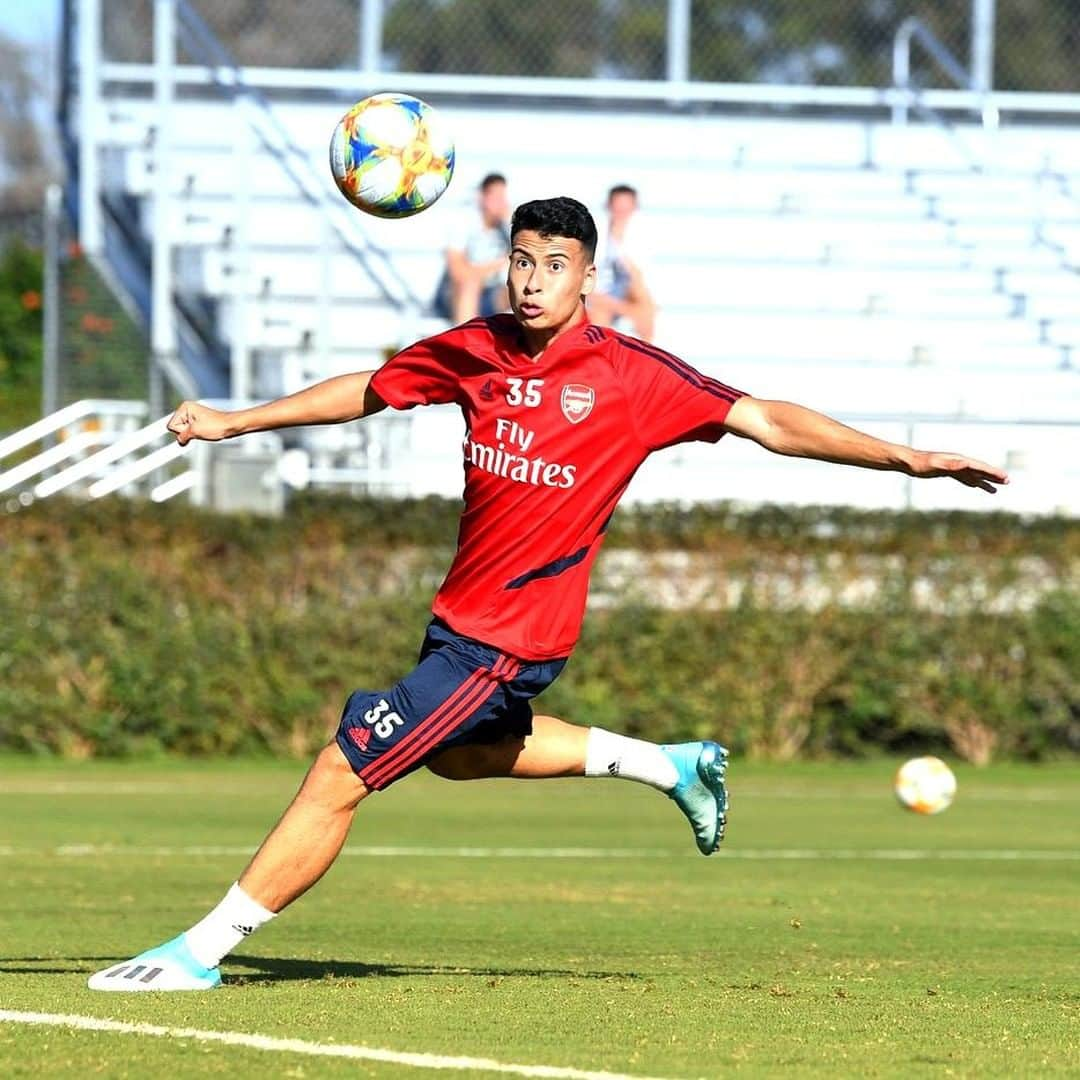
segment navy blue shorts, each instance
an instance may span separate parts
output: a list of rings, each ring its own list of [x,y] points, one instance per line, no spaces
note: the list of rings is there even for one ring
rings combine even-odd
[[[551,684],[565,666],[565,659],[536,662],[520,661],[492,647],[458,634],[437,618],[429,624],[416,668],[386,692],[357,690],[347,700],[335,740],[368,790],[381,790],[449,747],[480,743],[488,744],[532,733],[531,699]]]

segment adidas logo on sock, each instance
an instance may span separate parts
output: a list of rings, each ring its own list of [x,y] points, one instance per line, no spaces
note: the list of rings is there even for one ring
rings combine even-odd
[[[618,760],[614,760],[608,764],[607,769],[608,773],[613,777],[619,776],[620,770],[620,764]]]
[[[247,926],[236,924],[232,924],[232,929],[246,937],[253,933],[255,928],[254,926]]]

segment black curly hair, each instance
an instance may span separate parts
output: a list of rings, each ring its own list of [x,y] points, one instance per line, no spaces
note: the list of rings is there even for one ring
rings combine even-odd
[[[560,196],[552,198],[535,200],[519,205],[514,212],[511,224],[511,239],[523,230],[534,231],[544,238],[561,237],[578,240],[582,245],[590,262],[594,259],[597,243],[597,229],[593,218],[586,206],[572,197]]]

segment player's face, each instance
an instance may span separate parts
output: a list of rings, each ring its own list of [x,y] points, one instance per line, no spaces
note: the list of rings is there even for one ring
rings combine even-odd
[[[509,298],[513,312],[519,323],[528,331],[558,330],[575,320],[585,296],[593,290],[597,273],[580,240],[555,236],[545,237],[531,230],[523,230],[514,235],[508,277]]]

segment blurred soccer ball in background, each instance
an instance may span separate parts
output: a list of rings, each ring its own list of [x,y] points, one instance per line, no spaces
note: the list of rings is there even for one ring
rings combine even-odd
[[[421,100],[404,94],[382,93],[366,98],[349,109],[336,126],[330,142],[330,165],[337,186],[348,201],[365,212],[384,218],[402,218],[418,213],[436,202],[449,185],[454,169],[454,144],[437,111]]]
[[[957,787],[956,778],[948,765],[936,757],[928,756],[911,759],[903,764],[897,772],[894,782],[894,791],[901,804],[908,809],[921,814],[936,814],[948,808],[954,799]]]

